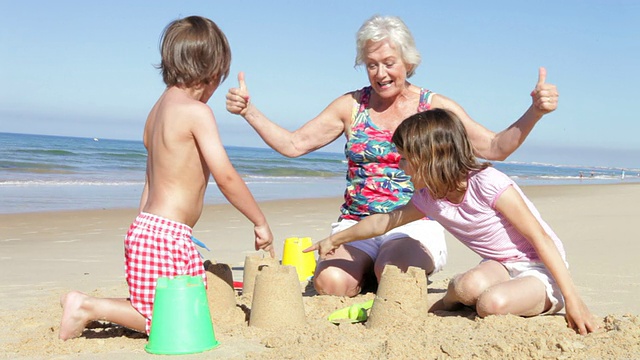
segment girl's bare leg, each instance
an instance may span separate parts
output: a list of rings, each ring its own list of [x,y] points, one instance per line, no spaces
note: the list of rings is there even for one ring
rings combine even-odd
[[[510,314],[524,316],[534,316],[542,313],[551,307],[551,303],[547,296],[544,284],[537,278],[530,276],[526,276],[494,285],[481,294],[477,301],[476,310],[479,316],[484,317],[488,315],[499,315]]]
[[[450,281],[447,292],[442,300],[444,309],[451,310],[456,308],[461,304],[468,306],[475,306],[481,294],[494,285],[511,280],[507,271],[499,262],[493,261],[486,261],[463,273],[457,275]]]
[[[80,336],[88,323],[95,320],[100,320],[115,323],[140,332],[145,333],[146,319],[136,310],[131,306],[130,302],[126,299],[100,298],[92,297],[77,291],[73,291],[65,295],[61,299],[61,305],[63,309],[63,313],[60,327],[59,338],[65,340]]]

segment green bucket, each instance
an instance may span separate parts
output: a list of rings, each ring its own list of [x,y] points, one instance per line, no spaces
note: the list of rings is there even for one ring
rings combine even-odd
[[[217,347],[219,343],[215,338],[214,331],[204,285],[203,278],[184,275],[172,279],[164,277],[158,278],[155,292],[153,312],[149,340],[145,348],[148,353],[155,354],[187,354],[203,352]]]

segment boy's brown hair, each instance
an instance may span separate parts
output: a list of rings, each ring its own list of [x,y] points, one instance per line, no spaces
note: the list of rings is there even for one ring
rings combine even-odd
[[[209,19],[198,16],[190,16],[185,18],[176,20],[167,25],[162,34],[160,49],[162,58],[161,63],[158,67],[162,72],[163,80],[167,86],[191,87],[199,85],[208,85],[212,83],[217,86],[227,78],[231,62],[231,51],[226,37],[214,22]]]

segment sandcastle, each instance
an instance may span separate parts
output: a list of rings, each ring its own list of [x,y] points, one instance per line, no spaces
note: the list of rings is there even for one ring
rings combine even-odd
[[[398,267],[391,265],[386,265],[383,271],[374,302],[372,307],[366,324],[367,328],[375,328],[404,323],[414,320],[416,317],[427,313],[428,309],[427,294],[427,277],[424,269],[410,266],[405,274]]]
[[[281,265],[277,259],[255,255],[246,256],[243,277],[243,303],[251,305],[248,314],[249,326],[270,329],[298,327],[307,324],[299,275],[294,266]],[[428,300],[427,277],[424,269],[410,266],[406,272],[402,272],[397,266],[387,265],[383,271],[378,287],[377,292],[366,321],[366,328],[381,328],[414,321],[427,314],[429,306]],[[205,265],[207,272],[208,288],[207,292],[213,320],[220,316],[232,316],[232,309],[238,310],[233,283],[232,269],[227,264],[218,264],[207,261]]]
[[[278,260],[274,258],[269,257],[265,257],[257,255],[249,255],[245,258],[243,274],[243,279],[242,296],[251,299],[253,295],[255,284],[256,277],[261,267],[270,267],[281,266]]]
[[[275,265],[277,266],[263,266],[258,272],[255,279],[255,284],[249,322],[250,326],[273,329],[276,328],[288,328],[300,326],[306,324],[306,318],[301,289],[297,273],[295,268],[291,266]]]
[[[235,292],[233,286],[233,275],[232,270],[228,264],[216,263],[208,260],[204,262],[207,279],[207,298],[212,317],[214,321],[223,316],[228,317],[236,308],[236,301]]]

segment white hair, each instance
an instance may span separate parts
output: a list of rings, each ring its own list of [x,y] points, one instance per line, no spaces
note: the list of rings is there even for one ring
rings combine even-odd
[[[408,65],[407,78],[411,77],[414,73],[421,61],[421,56],[416,47],[414,39],[408,28],[400,18],[395,16],[386,16],[374,15],[363,23],[356,35],[356,42],[357,52],[355,62],[355,66],[364,65],[365,62],[367,41],[378,42],[388,38],[399,52],[404,63]]]

